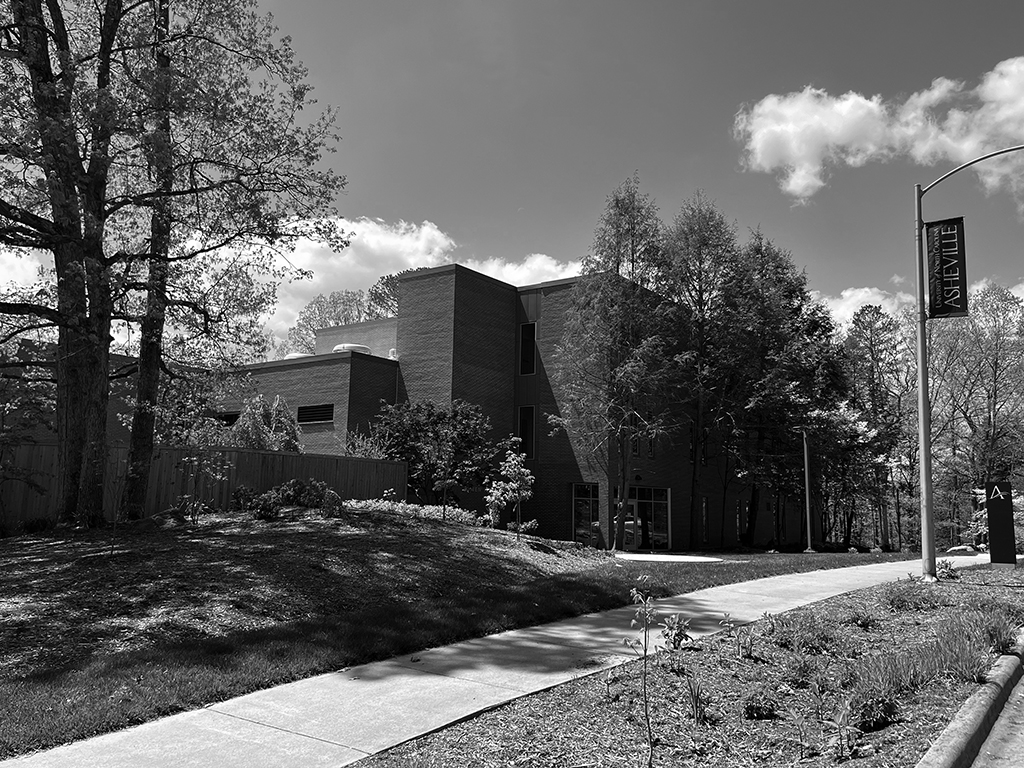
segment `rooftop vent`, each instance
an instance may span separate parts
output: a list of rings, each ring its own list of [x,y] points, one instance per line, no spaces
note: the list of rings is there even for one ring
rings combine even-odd
[[[306,357],[311,356],[309,353],[293,352],[285,355],[284,360],[292,360]]]
[[[342,343],[335,346],[332,351],[334,353],[347,352],[357,352],[365,354],[371,354],[371,349],[366,345],[351,343]]]

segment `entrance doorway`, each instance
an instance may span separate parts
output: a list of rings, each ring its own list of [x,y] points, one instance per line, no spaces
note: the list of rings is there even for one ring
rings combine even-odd
[[[630,488],[627,503],[627,513],[623,545],[626,551],[668,550],[670,541],[670,490],[665,488],[635,487]]]

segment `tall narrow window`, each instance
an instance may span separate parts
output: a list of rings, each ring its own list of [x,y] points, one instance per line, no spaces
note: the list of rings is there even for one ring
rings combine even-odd
[[[518,435],[521,440],[520,450],[524,453],[527,459],[533,459],[535,456],[535,424],[535,406],[521,406],[519,409],[519,426]]]
[[[576,483],[573,486],[573,517],[574,537],[577,542],[592,546],[599,546],[600,535],[599,522],[599,515],[600,509],[598,484]]]
[[[520,375],[532,375],[536,373],[536,322],[525,323],[520,326]]]

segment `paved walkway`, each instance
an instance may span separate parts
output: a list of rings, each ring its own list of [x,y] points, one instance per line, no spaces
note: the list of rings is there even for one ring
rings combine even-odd
[[[531,628],[516,630],[297,681],[128,729],[0,763],[5,768],[67,768],[83,766],[168,768],[255,766],[260,768],[342,766],[509,701],[633,659],[621,641],[630,634],[631,606]],[[778,613],[847,592],[921,572],[919,559],[775,577],[703,590],[657,601],[659,611],[691,617],[690,632],[696,635],[715,633],[726,610],[738,624],[758,620],[764,612]],[[988,562],[987,554],[954,559],[957,566]]]

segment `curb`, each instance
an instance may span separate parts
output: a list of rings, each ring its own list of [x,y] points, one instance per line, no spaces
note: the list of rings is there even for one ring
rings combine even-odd
[[[1014,688],[1024,675],[1024,665],[1020,659],[1024,654],[1024,636],[1018,640],[1014,653],[998,658],[988,674],[985,684],[966,701],[950,723],[931,746],[916,768],[969,768],[973,764]]]

